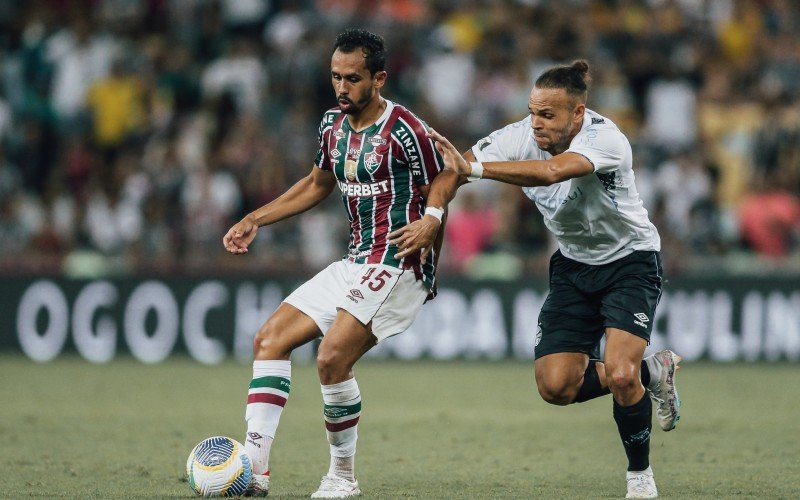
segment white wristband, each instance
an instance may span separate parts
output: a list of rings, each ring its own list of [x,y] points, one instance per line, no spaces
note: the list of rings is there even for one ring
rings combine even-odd
[[[444,211],[444,210],[440,208],[434,207],[426,207],[424,214],[425,215],[429,215],[435,217],[441,224]]]
[[[468,177],[468,181],[472,182],[482,178],[483,174],[484,168],[481,162],[471,162],[471,172]]]

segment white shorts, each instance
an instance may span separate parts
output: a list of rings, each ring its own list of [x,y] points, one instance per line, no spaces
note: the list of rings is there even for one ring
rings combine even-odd
[[[366,326],[372,320],[372,333],[380,341],[406,330],[412,323],[428,294],[428,290],[423,281],[417,281],[412,270],[405,270],[381,264],[355,264],[343,259],[330,265],[299,287],[284,300],[314,320],[323,334],[327,333],[335,318],[339,309],[344,309]]]

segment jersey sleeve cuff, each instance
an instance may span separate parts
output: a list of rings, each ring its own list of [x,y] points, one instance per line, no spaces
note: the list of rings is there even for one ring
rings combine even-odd
[[[566,153],[570,153],[577,154],[584,157],[592,166],[594,172],[598,171],[597,170],[597,167],[594,161],[585,154],[579,151],[573,150],[567,150]]]
[[[478,145],[475,145],[470,149],[477,162],[481,162],[489,161],[483,153],[476,147]]]

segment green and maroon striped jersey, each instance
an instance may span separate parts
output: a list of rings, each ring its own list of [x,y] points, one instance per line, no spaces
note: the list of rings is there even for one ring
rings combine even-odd
[[[388,234],[422,217],[425,205],[419,186],[430,184],[444,167],[444,162],[426,133],[426,125],[409,110],[387,100],[386,110],[374,124],[359,132],[352,129],[345,115],[336,108],[327,111],[323,117],[319,130],[320,147],[315,163],[317,167],[334,173],[342,193],[342,198],[350,220],[350,239],[346,259],[355,263],[380,263],[403,269],[413,269],[417,278],[423,280],[429,287],[433,287],[435,255],[431,254],[422,265],[419,253],[400,259],[396,258],[397,246],[387,242]]]

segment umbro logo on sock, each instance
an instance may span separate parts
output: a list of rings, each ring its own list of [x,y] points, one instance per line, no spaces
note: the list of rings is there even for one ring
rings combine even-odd
[[[252,431],[247,433],[248,437],[247,441],[255,446],[260,448],[261,444],[255,442],[256,440],[260,440],[264,437],[258,433]]]

